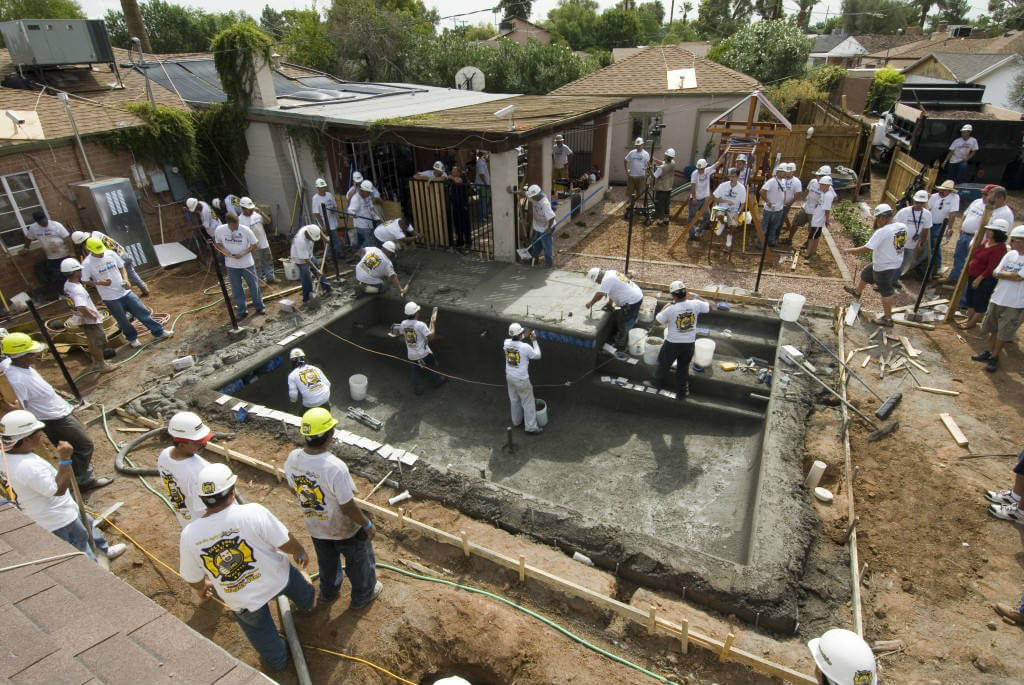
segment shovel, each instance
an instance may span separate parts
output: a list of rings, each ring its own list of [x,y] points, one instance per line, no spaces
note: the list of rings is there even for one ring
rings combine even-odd
[[[868,437],[868,442],[874,442],[898,430],[899,424],[897,420],[881,428],[856,407],[842,397],[842,395],[802,365],[797,365],[800,370],[832,394],[849,409],[856,414],[874,430]]]

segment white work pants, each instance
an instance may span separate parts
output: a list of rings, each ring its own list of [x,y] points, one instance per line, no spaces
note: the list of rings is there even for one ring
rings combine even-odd
[[[534,432],[538,430],[536,418],[536,405],[532,385],[529,379],[521,380],[506,376],[511,407],[511,417],[513,425],[517,426],[523,423],[525,417],[525,431]]]

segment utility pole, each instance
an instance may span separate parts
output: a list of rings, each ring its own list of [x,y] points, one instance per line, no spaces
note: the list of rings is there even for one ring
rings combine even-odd
[[[129,35],[138,37],[141,43],[142,51],[148,53],[152,53],[152,51],[137,0],[121,0],[122,11],[124,16]]]

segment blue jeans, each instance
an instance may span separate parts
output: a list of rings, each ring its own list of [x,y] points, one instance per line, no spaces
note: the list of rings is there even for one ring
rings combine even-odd
[[[76,518],[75,520],[63,527],[52,531],[54,535],[70,544],[87,555],[91,560],[96,561],[97,559],[89,544],[89,534],[80,518]],[[108,551],[108,544],[101,532],[97,528],[92,518],[86,515],[91,529],[92,538],[98,550],[105,555]]]
[[[279,633],[270,611],[269,603],[254,611],[244,610],[232,613],[252,645],[259,654],[263,663],[268,670],[279,671],[286,667],[289,659],[286,643]],[[289,564],[289,580],[282,593],[295,603],[298,608],[305,610],[313,607],[315,594],[313,586],[294,565]]]
[[[968,255],[970,249],[970,245],[976,235],[972,234],[969,235],[961,232],[957,240],[955,247],[953,259],[953,265],[948,278],[952,281],[956,281],[965,265]]]
[[[950,162],[947,166],[947,173],[949,178],[953,180],[957,184],[965,180],[968,168],[968,164],[967,160],[962,162],[954,163]]]
[[[702,231],[706,224],[710,214],[710,202],[700,220],[690,230],[689,234],[691,238],[696,237]],[[695,198],[691,198],[689,203],[688,212],[689,221],[693,220],[702,201]]]
[[[241,268],[229,267],[227,269],[233,299],[238,316],[245,316],[247,312],[246,299],[242,284],[243,278],[247,285],[256,311],[262,313],[265,307],[262,300],[258,281],[254,267]]]
[[[150,310],[142,303],[138,296],[131,292],[126,292],[124,296],[116,300],[104,301],[108,310],[117,322],[121,331],[129,342],[135,341],[139,335],[128,318],[129,313],[142,323],[156,337],[161,337],[164,333],[163,327],[152,319]]]
[[[128,278],[131,283],[144,291],[148,291],[148,288],[143,280],[136,270],[132,258],[126,253],[122,258]]]
[[[411,376],[414,392],[417,395],[422,394],[423,390],[422,378],[423,370],[419,363],[414,362],[410,364]],[[426,368],[432,370],[437,370],[437,364],[436,359],[432,353],[421,360]],[[434,373],[429,373],[433,387],[437,387],[445,382],[445,377]]]
[[[336,229],[329,229],[327,232],[329,236],[330,253],[328,255],[330,259],[336,258],[341,259],[344,252],[344,247]]]
[[[615,312],[616,324],[615,346],[620,349],[626,348],[628,337],[628,332],[634,327],[637,320],[642,300],[632,304],[628,304],[618,308]]]
[[[374,229],[371,225],[370,227],[360,227],[356,228],[358,237],[357,250],[367,246],[376,246],[376,241],[374,235]]]
[[[319,281],[325,292],[331,292],[331,287],[326,277],[322,275],[316,267],[308,263],[301,263],[297,265],[300,272],[300,277],[302,297],[302,302],[307,302],[310,298],[313,288],[312,275],[315,271],[319,277]]]
[[[255,250],[254,256],[260,277],[268,282],[275,282],[273,256],[269,247]]]
[[[338,597],[345,575],[347,575],[352,586],[351,595],[351,608],[359,608],[366,605],[371,599],[377,582],[374,551],[371,541],[354,536],[346,540],[336,540],[312,538],[319,569],[320,591],[321,596],[326,602]],[[346,559],[343,572],[340,562],[342,556]]]
[[[783,224],[784,214],[784,210],[769,211],[767,210],[763,213],[762,226],[768,246],[774,246],[779,236],[780,230]]]
[[[940,233],[946,222],[939,224],[933,224],[930,232],[931,254],[935,254],[935,263],[933,268],[932,277],[936,276],[941,270],[942,257],[940,239]]]
[[[546,267],[551,267],[553,263],[553,229],[542,233],[535,230],[532,234],[532,238],[531,245],[529,249],[530,254],[535,258],[543,251]]]

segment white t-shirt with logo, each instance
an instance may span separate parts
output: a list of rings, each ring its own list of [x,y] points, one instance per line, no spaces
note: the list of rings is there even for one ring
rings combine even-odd
[[[290,402],[296,402],[300,397],[304,407],[308,408],[321,406],[330,400],[331,383],[322,370],[315,366],[306,364],[292,370],[287,378]]]
[[[693,343],[696,338],[696,327],[698,315],[709,312],[711,307],[706,301],[698,299],[689,299],[667,305],[656,316],[657,321],[665,326],[666,336],[666,341],[676,343]]]
[[[572,154],[572,150],[567,145],[561,144],[563,145],[552,145],[552,162],[554,168],[565,168],[568,164],[568,157]]]
[[[333,230],[337,228],[339,215],[337,211],[337,203],[333,194],[326,190],[323,194],[315,193],[312,196],[312,211],[316,218],[314,220],[323,219],[323,207],[328,208],[327,215],[328,228]]]
[[[952,191],[943,197],[937,192],[931,195],[929,199],[928,208],[931,212],[934,224],[940,224],[948,219],[950,214],[959,211],[960,203],[960,197],[958,193]]]
[[[97,292],[104,302],[120,300],[125,295],[128,289],[120,271],[124,266],[124,261],[113,251],[107,250],[101,255],[90,254],[82,263],[82,281],[90,281],[95,285]],[[99,281],[110,280],[109,285],[101,285]]]
[[[346,464],[329,452],[318,454],[309,454],[302,449],[296,449],[289,454],[284,465],[285,474],[290,486],[297,495],[310,536],[318,539],[345,540],[359,533],[360,525],[345,514],[340,507],[355,498],[356,488]]]
[[[197,453],[185,459],[175,459],[171,454],[173,447],[167,447],[158,455],[157,467],[163,482],[167,497],[174,509],[174,513],[180,525],[184,527],[192,521],[203,517],[206,511],[206,506],[198,496],[198,482],[199,472],[210,463]]]
[[[313,260],[314,246],[314,241],[308,237],[305,230],[300,230],[294,237],[290,249],[290,257],[293,261],[300,262],[309,262]]]
[[[810,224],[813,227],[824,227],[826,222],[826,213],[830,211],[837,196],[834,190],[830,188],[828,192],[819,194],[818,200],[811,215]]]
[[[813,212],[822,195],[819,182],[816,178],[809,181],[803,209],[808,215],[813,215]]]
[[[357,280],[362,283],[372,285],[377,285],[389,278],[395,273],[391,261],[381,249],[373,247],[367,247],[363,256],[357,264],[355,269]]]
[[[200,219],[205,231],[212,241],[216,229],[219,223],[210,205],[204,201],[199,201],[200,213]]]
[[[645,150],[638,151],[634,148],[629,151],[625,157],[627,164],[627,174],[631,177],[641,177],[645,176],[647,167],[650,160],[650,154]]]
[[[729,211],[734,212],[738,212],[743,205],[746,199],[746,191],[742,183],[737,182],[734,187],[730,181],[724,181],[714,190],[714,196],[722,204],[729,206]]]
[[[21,404],[41,421],[51,420],[61,418],[70,414],[72,410],[70,405],[58,395],[51,385],[45,381],[39,373],[33,368],[25,368],[12,364],[3,371]]]
[[[225,212],[232,212],[239,216],[242,214],[242,209],[237,201],[241,199],[237,196],[229,195],[224,197],[224,204],[223,204]],[[231,201],[233,197],[236,201]]]
[[[373,196],[369,195],[364,198],[359,192],[355,192],[352,196],[349,202],[348,209],[348,213],[353,215],[353,223],[356,228],[373,229]]]
[[[240,214],[238,220],[240,226],[248,227],[256,238],[258,249],[264,249],[269,248],[269,242],[264,228],[262,215],[256,210],[252,210],[251,215]]]
[[[701,170],[694,170],[691,174],[690,182],[694,190],[695,199],[699,201],[707,198],[710,194],[710,182],[714,165],[704,168],[704,173],[700,173]]]
[[[518,380],[529,380],[529,361],[541,358],[541,352],[537,341],[528,343],[507,338],[503,344],[503,351],[505,362],[505,372],[507,377]]]
[[[233,230],[226,224],[219,225],[215,232],[215,242],[227,251],[230,256],[225,256],[225,266],[232,268],[248,268],[253,267],[255,263],[252,253],[248,252],[251,247],[259,243],[253,231],[239,222],[237,230]]]
[[[786,187],[787,181],[774,176],[765,182],[762,188],[765,199],[765,209],[768,211],[780,211],[785,207]]]
[[[431,354],[427,338],[429,332],[429,328],[427,324],[421,321],[414,319],[406,319],[400,323],[400,329],[407,348],[408,359],[413,360],[418,360],[426,357]]]
[[[903,262],[903,255],[908,233],[907,227],[901,223],[892,222],[876,230],[865,244],[872,251],[872,266],[874,271],[885,271],[900,268]]]
[[[788,207],[794,200],[797,194],[799,194],[803,189],[802,181],[798,177],[794,176],[784,180],[785,197],[784,204]]]
[[[1015,281],[999,278],[990,300],[992,303],[1000,306],[1018,309],[1024,309],[1024,281]],[[1024,274],[1024,254],[1014,250],[1010,250],[1003,257],[993,273],[1004,272],[1014,272],[1020,275]]]
[[[552,219],[556,216],[548,197],[542,194],[537,200],[530,199],[532,210],[532,225],[533,231],[542,233],[548,231],[548,221]]]
[[[949,149],[952,153],[949,163],[959,163],[967,160],[969,153],[979,149],[979,145],[977,139],[972,136],[965,139],[959,136],[950,144]]]
[[[7,474],[0,468],[0,483],[9,491],[13,489],[14,500],[26,515],[47,531],[55,531],[69,524],[79,517],[79,510],[69,490],[57,497],[57,470],[51,463],[34,453],[13,453],[7,452],[6,457],[10,480],[7,480]]]
[[[24,235],[39,242],[47,259],[53,260],[72,256],[65,239],[70,235],[66,228],[59,222],[49,219],[45,227],[36,222],[32,223],[24,229]]]
[[[374,231],[374,237],[382,244],[390,240],[396,242],[406,238],[405,232],[399,224],[399,219],[394,219],[377,227]]]
[[[71,318],[79,324],[94,324],[99,323],[102,319],[86,288],[80,282],[76,283],[69,281],[65,281],[63,288],[65,294],[70,301],[72,307],[75,311]],[[85,308],[89,310],[89,316],[83,316],[78,310],[79,307]]]
[[[930,210],[926,208],[918,210],[911,205],[898,210],[892,219],[896,222],[902,223],[907,226],[908,232],[905,248],[910,249],[915,248],[920,240],[922,231],[925,229],[930,230],[933,224],[933,218]]]
[[[615,270],[606,270],[601,282],[598,286],[598,292],[604,293],[615,305],[620,307],[638,302],[644,298],[641,288],[634,283],[626,276]]]
[[[221,511],[206,515],[189,523],[182,531],[180,539],[180,574],[188,583],[197,583],[206,577],[211,580],[218,596],[235,612],[260,609],[284,590],[289,579],[290,565],[288,557],[277,549],[289,541],[288,529],[267,508],[255,503],[241,504],[233,503]]]

